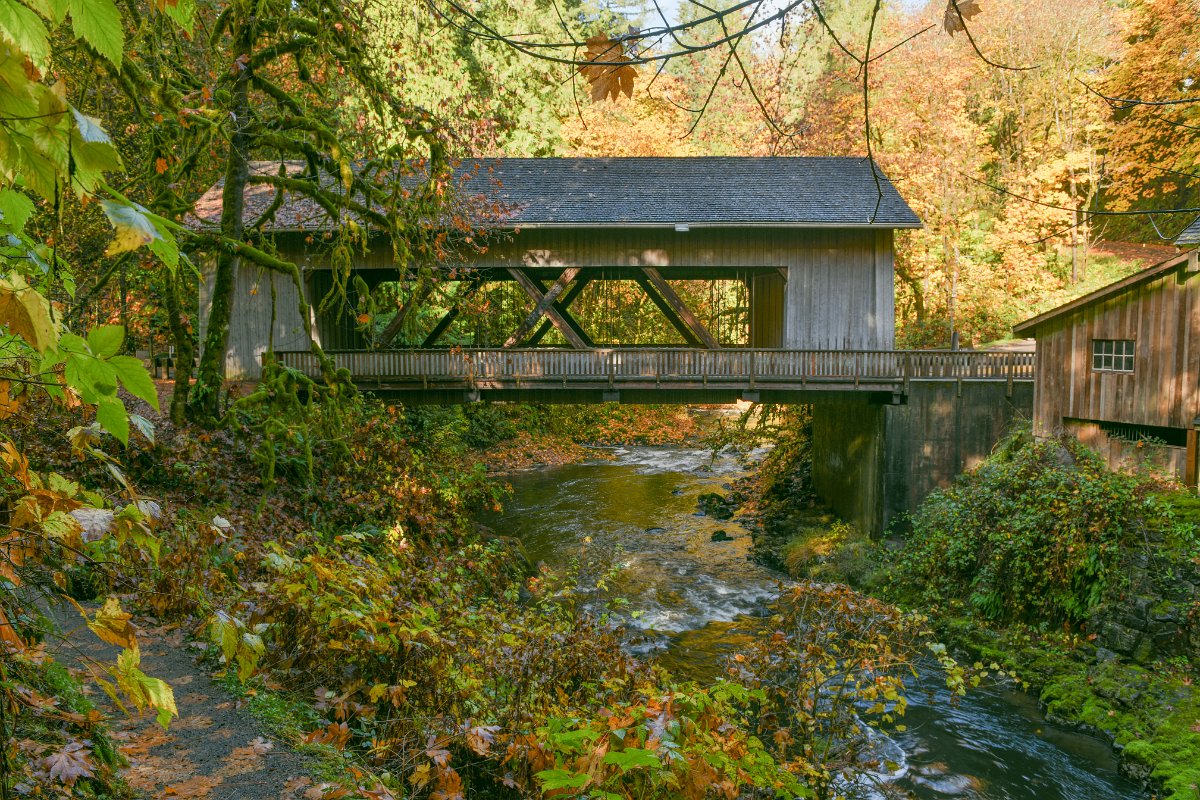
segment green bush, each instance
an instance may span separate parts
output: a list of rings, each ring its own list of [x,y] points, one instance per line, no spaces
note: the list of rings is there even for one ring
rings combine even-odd
[[[918,593],[924,601],[965,600],[984,618],[1076,622],[1084,619],[1116,580],[1123,549],[1143,539],[1147,524],[1170,512],[1151,492],[1156,487],[1146,478],[1109,471],[1099,456],[1073,440],[1034,441],[1025,433],[1007,439],[987,462],[959,479],[951,488],[931,495],[913,517],[909,541],[894,578],[899,590]]]

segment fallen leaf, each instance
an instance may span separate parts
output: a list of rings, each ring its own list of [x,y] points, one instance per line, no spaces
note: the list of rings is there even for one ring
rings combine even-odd
[[[91,758],[91,751],[78,741],[71,741],[54,753],[42,760],[42,766],[47,772],[48,778],[53,781],[58,781],[68,786],[73,786],[79,778],[94,777],[93,764]]]

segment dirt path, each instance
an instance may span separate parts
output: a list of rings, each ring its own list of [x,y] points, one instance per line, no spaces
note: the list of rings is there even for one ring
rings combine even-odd
[[[244,704],[212,679],[206,668],[196,660],[199,651],[178,628],[143,628],[139,636],[143,672],[171,684],[180,716],[165,731],[155,722],[153,714],[129,716],[122,714],[100,690],[93,688],[88,692],[96,704],[110,713],[113,737],[129,764],[122,774],[130,786],[146,798],[184,800],[309,800],[322,796],[310,776],[313,763],[283,742],[275,741],[247,711]],[[72,637],[86,656],[113,663],[119,650],[98,640],[84,628]],[[61,621],[64,630],[76,629],[79,623],[63,614]]]

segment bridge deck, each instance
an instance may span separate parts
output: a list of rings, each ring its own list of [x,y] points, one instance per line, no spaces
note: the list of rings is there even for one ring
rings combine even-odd
[[[810,351],[759,349],[611,349],[573,350],[540,348],[536,349],[455,349],[328,352],[338,366],[349,369],[359,387],[400,394],[428,402],[460,402],[481,397],[566,402],[591,402],[620,399],[624,402],[722,402],[742,397],[778,400],[787,395],[841,392],[904,393],[911,381],[1033,381],[1034,352],[951,351]],[[316,378],[320,374],[316,357],[306,351],[276,352],[282,363]]]

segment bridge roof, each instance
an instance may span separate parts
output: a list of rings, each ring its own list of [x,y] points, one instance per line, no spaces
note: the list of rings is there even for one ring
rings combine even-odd
[[[466,159],[457,169],[459,192],[468,204],[493,209],[479,224],[484,227],[673,227],[679,225],[702,227],[791,227],[918,228],[922,223],[888,179],[864,157],[634,157],[628,158],[530,158]],[[312,202],[292,192],[275,215],[274,230],[319,230],[331,227],[328,215]],[[196,204],[196,227],[214,227],[220,219],[222,183],[217,183]],[[274,198],[273,188],[259,184],[246,187],[246,221],[257,219]],[[280,162],[255,162],[252,171],[276,173]]]

